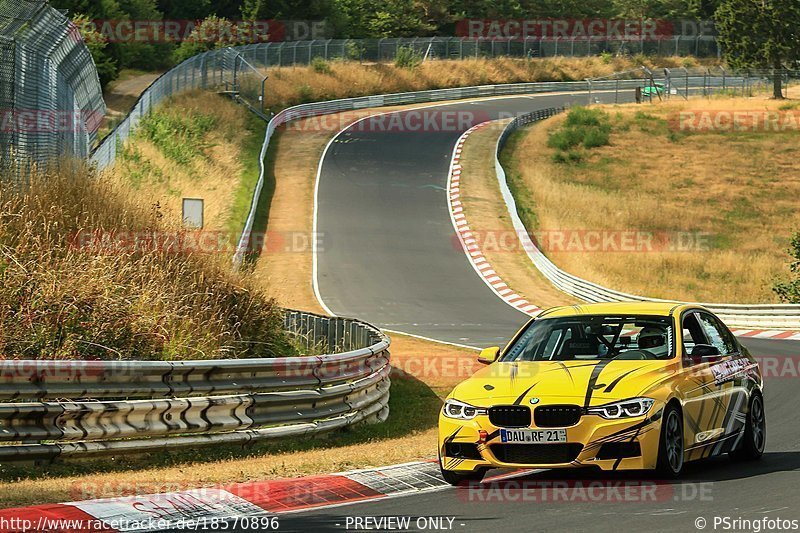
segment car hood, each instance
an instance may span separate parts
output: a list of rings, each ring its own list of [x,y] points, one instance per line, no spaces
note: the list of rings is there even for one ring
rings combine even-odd
[[[638,361],[626,360],[578,361],[497,362],[482,369],[456,387],[451,396],[456,399],[480,406],[485,406],[501,403],[527,403],[529,398],[536,397],[543,403],[553,400],[572,398],[579,398],[582,405],[588,398],[591,406],[615,400],[639,396],[675,374],[676,364],[670,361]]]

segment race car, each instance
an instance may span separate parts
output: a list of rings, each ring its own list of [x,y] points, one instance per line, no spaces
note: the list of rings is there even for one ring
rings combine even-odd
[[[662,96],[664,93],[664,84],[656,83],[651,85],[646,85],[642,87],[642,97],[646,98],[650,98]]]
[[[443,478],[452,485],[481,479],[488,469],[597,467],[603,470],[656,470],[659,476],[679,477],[686,462],[727,453],[738,459],[758,459],[763,453],[766,440],[766,419],[762,392],[763,378],[757,362],[715,314],[700,306],[668,303],[628,302],[552,308],[529,321],[501,351],[496,347],[483,350],[478,360],[487,365],[455,388],[444,402],[439,419],[439,461]]]

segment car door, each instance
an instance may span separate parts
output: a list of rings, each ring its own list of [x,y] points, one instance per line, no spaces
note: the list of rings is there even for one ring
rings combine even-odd
[[[717,412],[723,408],[719,390],[716,386],[709,360],[692,355],[697,345],[708,345],[710,341],[696,311],[692,309],[683,313],[680,319],[682,339],[682,376],[677,386],[682,401],[683,409],[685,444],[688,460],[698,459],[705,456],[705,451],[708,447],[708,441],[714,430],[714,419],[718,418]]]
[[[739,350],[739,346],[730,331],[713,315],[702,310],[698,315],[699,320],[710,343],[720,351],[721,355],[718,359],[709,363],[709,368],[714,379],[714,384],[720,392],[726,409],[717,413],[717,418],[711,422],[715,432],[721,432],[719,436],[713,434],[714,440],[718,442],[709,451],[709,455],[716,455],[728,451],[731,439],[739,435],[744,428],[748,403],[748,396],[744,380],[745,376],[741,371],[746,365]]]

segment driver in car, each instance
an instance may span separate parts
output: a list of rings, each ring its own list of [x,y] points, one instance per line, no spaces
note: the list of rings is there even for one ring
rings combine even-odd
[[[646,326],[639,333],[637,342],[639,349],[648,351],[658,357],[664,357],[668,356],[668,352],[667,333],[664,329],[653,326]]]

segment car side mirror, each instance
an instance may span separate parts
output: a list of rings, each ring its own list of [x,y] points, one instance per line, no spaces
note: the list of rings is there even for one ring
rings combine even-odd
[[[490,364],[496,361],[499,355],[500,349],[499,347],[491,347],[485,349],[481,351],[477,361],[484,364]]]
[[[713,358],[720,357],[721,353],[718,348],[712,345],[704,344],[698,344],[693,347],[691,353],[691,357],[703,359],[708,358]]]

